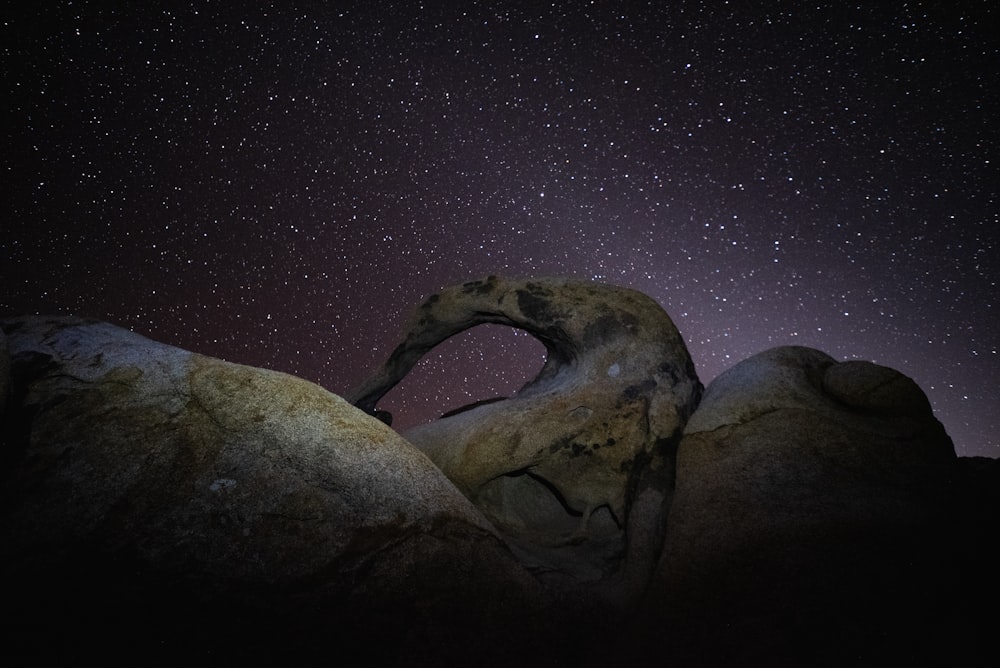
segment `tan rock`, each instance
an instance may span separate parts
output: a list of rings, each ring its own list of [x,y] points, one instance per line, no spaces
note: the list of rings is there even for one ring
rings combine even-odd
[[[205,645],[241,655],[278,651],[283,656],[321,647],[364,647],[371,657],[397,661],[399,654],[429,658],[467,651],[470,638],[502,636],[524,627],[539,602],[536,583],[523,571],[488,522],[425,456],[384,425],[314,384],[280,373],[236,365],[165,346],[102,322],[28,317],[4,321],[21,399],[10,410],[5,452],[17,454],[5,471],[0,520],[0,577],[9,609],[19,611],[13,643],[30,654],[100,645],[105,629],[116,628],[118,652],[136,645],[195,651]],[[460,638],[439,637],[451,625]]]
[[[670,513],[666,544],[651,596],[652,607],[667,617],[659,621],[678,642],[679,656],[686,644],[704,665],[722,665],[738,657],[752,665],[816,665],[816,661],[852,660],[882,643],[898,643],[901,633],[930,611],[920,589],[942,565],[940,548],[950,482],[957,461],[951,442],[918,385],[895,370],[865,362],[837,362],[823,353],[808,348],[786,347],[766,351],[737,364],[710,384],[682,439],[677,458],[677,484]]]
[[[620,576],[636,586],[644,585],[661,546],[662,525],[673,481],[673,450],[686,419],[702,391],[687,350],[671,319],[656,302],[639,292],[614,286],[561,279],[504,280],[492,277],[447,288],[425,300],[413,313],[401,343],[367,382],[349,394],[350,401],[374,414],[378,400],[408,372],[424,353],[455,333],[482,323],[504,324],[527,331],[547,346],[548,358],[539,375],[510,399],[479,405],[405,432],[406,438],[430,456],[446,475],[521,549],[522,558],[542,572],[569,574],[575,580],[598,581]]]

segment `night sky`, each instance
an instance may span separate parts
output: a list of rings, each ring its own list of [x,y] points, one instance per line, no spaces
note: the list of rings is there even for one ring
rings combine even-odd
[[[562,275],[633,287],[655,297],[682,330],[703,383],[756,352],[785,343],[812,346],[841,359],[865,359],[896,368],[921,384],[961,455],[1000,456],[998,125],[1000,46],[988,27],[1000,23],[996,2],[522,2],[366,2],[293,3],[145,2],[114,11],[105,3],[35,1],[5,6],[0,42],[4,104],[0,236],[0,314],[69,313],[108,320],[159,341],[227,360],[289,372],[345,394],[392,352],[410,308],[445,285],[496,274],[511,277]],[[403,429],[471,401],[512,393],[542,366],[544,347],[522,332],[490,325],[466,332],[435,350],[383,403]]]

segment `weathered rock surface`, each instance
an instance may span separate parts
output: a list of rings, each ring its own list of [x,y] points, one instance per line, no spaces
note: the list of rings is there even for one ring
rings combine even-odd
[[[919,387],[896,371],[865,362],[841,362],[807,348],[778,348],[747,359],[717,378],[690,419],[676,454],[676,490],[669,443],[634,457],[625,498],[625,530],[595,513],[578,551],[563,559],[562,546],[511,552],[487,519],[426,456],[379,422],[311,383],[282,374],[222,362],[159,344],[104,323],[68,318],[29,317],[0,320],[0,382],[10,379],[0,438],[0,655],[56,664],[104,659],[298,665],[332,661],[354,665],[619,665],[774,666],[995,665],[1000,460],[957,457]],[[553,520],[553,489],[525,472],[486,489],[479,501],[511,536],[542,528],[572,532],[582,518],[557,504],[566,519]],[[585,364],[560,348],[581,325],[541,328],[556,356],[533,387],[543,396],[564,391],[567,377],[595,386],[633,371],[619,356]],[[591,545],[622,549],[622,533],[658,566],[634,570],[631,586],[646,594],[641,606],[609,604],[606,585],[621,585],[617,576],[594,586],[577,564],[603,555]],[[601,341],[643,300],[626,296],[607,310]],[[567,457],[566,474],[582,472],[585,495],[602,488],[595,472]],[[405,373],[406,359],[430,339],[401,346],[394,373]],[[553,401],[554,414],[531,413],[543,434],[566,406]],[[648,425],[625,434],[656,433],[655,397],[647,396]],[[547,559],[565,574],[554,584],[537,566]],[[465,290],[497,295],[492,281],[465,285]],[[585,430],[571,444],[602,443]],[[634,381],[610,396],[632,398]],[[614,400],[615,411],[626,413],[633,404]],[[545,300],[537,285],[524,300]],[[9,374],[1,365],[9,347]]]
[[[303,656],[312,651],[378,664],[442,662],[494,642],[522,639],[514,650],[531,646],[533,616],[541,601],[534,580],[522,570],[487,521],[427,458],[383,424],[312,383],[279,373],[231,364],[165,346],[107,324],[76,319],[27,317],[3,321],[12,357],[13,392],[3,422],[2,495],[0,499],[0,576],[6,619],[0,653],[49,657],[57,653],[123,655],[133,650],[223,659]]]
[[[939,605],[952,594],[945,572],[956,565],[947,560],[951,487],[958,474],[953,446],[919,387],[899,372],[867,362],[837,362],[820,351],[797,347],[771,349],[742,362],[713,380],[688,425],[677,455],[677,480],[664,553],[650,599],[657,619],[656,642],[666,633],[673,641],[677,657],[697,658],[700,665],[871,665],[908,658],[922,661],[941,648],[934,635],[948,630]]]
[[[509,399],[479,405],[405,432],[404,437],[424,451],[521,551],[522,559],[551,576],[568,575],[573,581],[622,582],[619,593],[645,586],[662,544],[662,528],[673,480],[673,453],[685,422],[702,392],[687,349],[672,321],[658,304],[639,292],[609,285],[560,279],[505,280],[492,277],[447,288],[425,300],[413,313],[403,339],[380,370],[347,398],[374,415],[378,400],[402,378],[426,352],[450,336],[478,324],[491,323],[521,328],[546,345],[548,359],[537,377]]]

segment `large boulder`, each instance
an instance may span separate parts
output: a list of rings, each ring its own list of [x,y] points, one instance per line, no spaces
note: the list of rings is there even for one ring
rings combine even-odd
[[[673,479],[673,454],[685,422],[695,406],[702,390],[683,340],[670,318],[656,302],[635,290],[589,282],[560,279],[505,280],[492,277],[447,288],[427,298],[414,312],[400,344],[368,381],[347,396],[353,403],[375,415],[378,401],[434,346],[458,332],[483,323],[504,324],[524,330],[545,344],[548,359],[539,374],[512,398],[478,405],[405,432],[404,437],[425,452],[518,548],[522,560],[554,583],[565,576],[572,587],[584,582],[606,585],[610,596],[628,597],[644,587],[658,558]]]
[[[166,654],[227,660],[299,657],[313,653],[378,664],[463,662],[470,652],[497,645],[506,652],[480,657],[485,663],[505,664],[536,637],[539,589],[481,514],[426,457],[383,424],[314,384],[280,373],[236,365],[162,345],[108,324],[71,318],[22,317],[2,321],[11,355],[13,384],[4,421],[0,502],[0,582],[6,618],[0,652],[43,658]]]
[[[379,392],[450,328],[516,302],[490,322],[526,323],[551,347],[547,369],[506,407],[522,406],[530,417],[472,409],[413,432],[442,438],[475,434],[474,414],[513,439],[499,455],[476,451],[476,442],[426,440],[423,445],[462,486],[461,492],[424,454],[379,422],[310,382],[180,351],[104,323],[70,318],[29,317],[0,320],[0,386],[10,390],[0,422],[0,584],[4,609],[0,653],[48,663],[99,659],[393,665],[862,665],[993,665],[995,616],[985,613],[1000,595],[995,528],[1000,520],[1000,469],[996,460],[958,458],[920,389],[900,372],[865,362],[840,362],[808,348],[778,348],[750,358],[717,378],[690,419],[676,454],[677,433],[699,388],[692,372],[678,371],[676,332],[647,300],[629,291],[555,281],[512,283],[490,280],[453,287],[416,312],[424,321],[356,401],[374,413]],[[573,418],[582,425],[562,447],[534,447],[539,458],[522,461],[521,444],[566,429]],[[624,493],[624,506],[597,507],[576,538],[590,502]],[[468,482],[489,470],[508,471],[477,487]],[[617,606],[624,591],[627,604],[645,592],[644,606]],[[452,469],[449,444],[464,444]],[[558,398],[568,392],[579,401],[571,406]],[[506,431],[501,416],[520,426]]]
[[[664,552],[650,596],[653,642],[667,641],[675,658],[695,660],[702,665],[878,665],[908,658],[920,661],[932,656],[947,620],[939,618],[941,602],[949,595],[945,572],[957,565],[947,558],[949,495],[957,470],[953,446],[918,385],[895,370],[862,361],[837,362],[824,353],[800,346],[768,350],[736,365],[713,381],[687,427],[677,455],[677,478]]]

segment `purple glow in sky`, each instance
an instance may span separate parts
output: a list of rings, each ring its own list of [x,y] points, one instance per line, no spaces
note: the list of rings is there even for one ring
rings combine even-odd
[[[1000,330],[997,311],[1000,232],[996,63],[1000,62],[994,3],[616,3],[411,2],[394,4],[369,2],[271,3],[249,9],[217,3],[144,3],[118,9],[78,2],[27,3],[0,24],[4,97],[3,214],[0,233],[0,314],[67,312],[109,320],[157,340],[228,360],[291,372],[344,394],[393,350],[409,309],[444,285],[487,276],[564,275],[633,287],[654,297],[675,319],[704,382],[753,353],[785,343],[812,346],[841,359],[866,359],[898,369],[921,384],[961,455],[1000,456]],[[437,348],[384,402],[403,428],[468,402],[514,391],[541,366],[543,347],[525,334],[502,328],[478,328]]]

